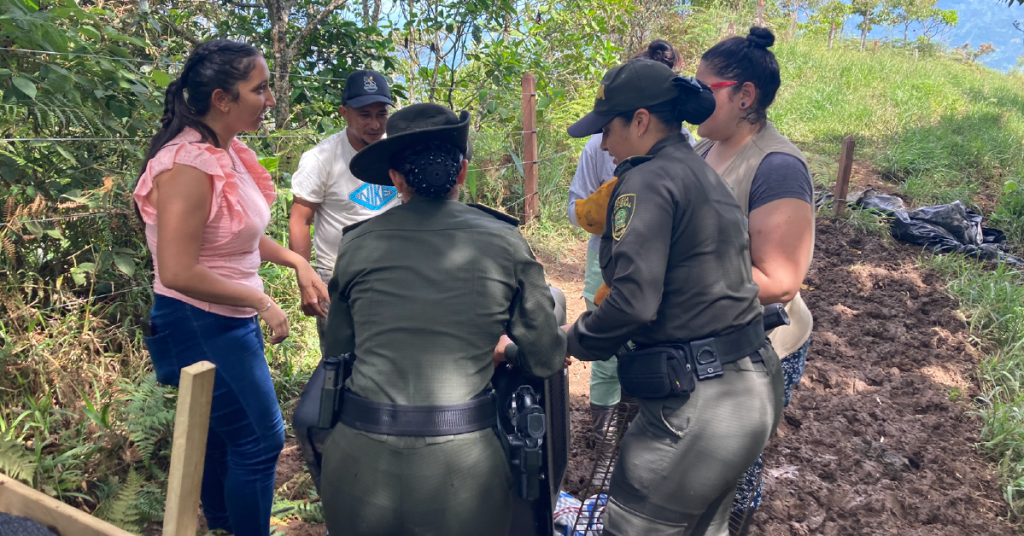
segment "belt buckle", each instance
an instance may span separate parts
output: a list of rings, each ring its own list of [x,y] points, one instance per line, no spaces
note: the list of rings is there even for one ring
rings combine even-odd
[[[689,343],[690,350],[694,363],[695,370],[698,380],[704,380],[717,377],[723,375],[723,367],[717,349],[714,338],[708,338],[706,339],[696,340]]]

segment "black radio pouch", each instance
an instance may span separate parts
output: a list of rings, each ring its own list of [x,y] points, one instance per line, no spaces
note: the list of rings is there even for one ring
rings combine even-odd
[[[696,379],[689,359],[682,349],[670,346],[657,346],[621,355],[618,359],[617,370],[622,389],[631,396],[638,398],[661,398],[686,395],[692,392],[696,386]]]

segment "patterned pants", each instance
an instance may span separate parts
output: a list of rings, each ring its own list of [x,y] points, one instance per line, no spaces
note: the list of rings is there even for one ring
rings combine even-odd
[[[754,510],[761,504],[762,496],[762,483],[759,477],[763,467],[763,452],[755,462],[740,479],[732,507],[734,512],[741,513],[748,509]],[[792,391],[799,383],[805,368],[810,342],[809,338],[800,349],[781,360],[781,365],[784,376],[784,407],[788,407],[792,397]]]

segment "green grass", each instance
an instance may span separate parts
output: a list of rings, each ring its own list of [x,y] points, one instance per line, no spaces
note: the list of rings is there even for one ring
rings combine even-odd
[[[856,158],[869,161],[916,206],[960,199],[968,204],[983,188],[1001,188],[1004,178],[1024,176],[1024,78],[1004,75],[987,68],[924,55],[916,62],[908,51],[883,47],[877,54],[859,52],[852,43],[838,42],[832,52],[813,39],[779,44],[775,49],[782,72],[783,85],[769,115],[780,131],[811,155],[837,158],[841,139],[850,134],[857,138]],[[830,185],[835,181],[834,168],[826,167],[828,173],[818,184]]]
[[[969,320],[972,335],[985,342],[992,355],[979,366],[978,373],[983,385],[983,396],[979,398],[976,412],[983,420],[980,446],[989,457],[997,462],[1003,481],[1002,493],[1009,506],[1010,514],[1019,520],[1024,514],[1024,401],[1024,274],[1003,264],[991,270],[981,263],[955,255],[922,256],[921,265],[945,276],[951,293],[958,299]]]
[[[776,47],[784,84],[769,115],[780,131],[807,152],[817,188],[833,187],[841,138],[851,134],[857,139],[856,159],[866,161],[895,186],[911,207],[959,200],[990,218],[1018,248],[1024,244],[1024,191],[1019,186],[1024,175],[1024,77],[999,74],[989,69],[931,56],[915,61],[908,52],[883,47],[877,54],[861,53],[850,43],[839,43],[831,53],[811,40],[782,44]],[[1024,274],[1003,265],[996,267],[954,255],[922,255],[920,265],[943,275],[970,322],[971,334],[991,356],[979,365],[978,375],[983,393],[976,410],[983,422],[980,447],[998,466],[1010,517],[1024,517]],[[853,211],[844,222],[862,233],[887,238],[886,219],[865,211]],[[999,199],[993,211],[991,199]]]

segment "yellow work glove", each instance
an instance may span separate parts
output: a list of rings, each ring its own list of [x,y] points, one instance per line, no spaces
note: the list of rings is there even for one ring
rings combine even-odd
[[[596,191],[588,197],[584,199],[577,200],[575,206],[575,212],[577,221],[581,228],[592,234],[601,235],[604,229],[607,210],[612,192],[617,181],[617,177],[604,184]]]

